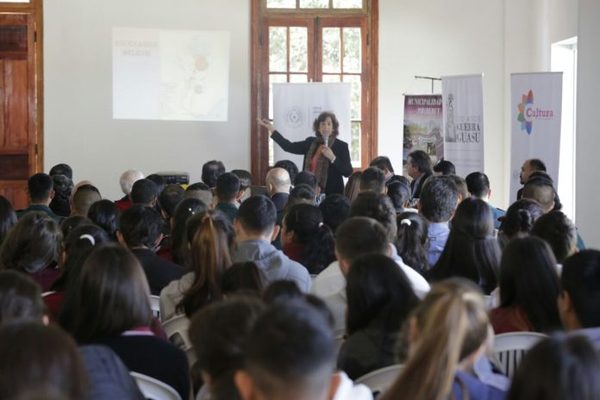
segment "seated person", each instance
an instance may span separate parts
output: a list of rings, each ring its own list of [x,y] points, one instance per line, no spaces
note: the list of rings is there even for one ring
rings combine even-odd
[[[51,177],[44,173],[38,173],[31,176],[28,180],[27,189],[28,187],[29,205],[27,208],[17,211],[17,217],[20,218],[27,214],[27,213],[35,211],[44,213],[55,220],[60,220],[60,217],[55,214],[50,208],[49,206],[55,194],[54,191],[53,181]]]
[[[185,198],[192,198],[200,200],[209,207],[213,207],[213,194],[211,189],[205,184],[201,182],[197,182],[188,186],[186,189]]]
[[[101,200],[102,198],[98,190],[95,186],[91,185],[83,185],[78,188],[72,196],[71,201],[71,216],[87,216],[89,209],[93,203]]]
[[[216,198],[216,206],[214,208],[224,213],[229,219],[232,224],[235,219],[239,210],[238,209],[239,199],[241,195],[240,190],[240,180],[234,173],[224,173],[218,176],[215,190]]]
[[[122,192],[124,193],[124,197],[114,202],[122,213],[132,205],[130,194],[134,183],[138,180],[144,178],[144,174],[140,171],[136,170],[128,170],[123,172],[121,176],[119,181]]]
[[[149,179],[139,179],[134,183],[132,187],[130,196],[132,204],[138,204],[146,206],[151,208],[155,208],[157,204],[159,194],[157,185],[153,181]]]
[[[399,376],[380,399],[389,400],[402,398],[411,399],[446,399],[450,398],[480,400],[504,399],[505,393],[497,388],[487,385],[469,372],[479,357],[486,352],[489,323],[484,299],[477,287],[470,282],[454,278],[433,285],[431,290],[415,311],[409,322],[409,355]]]
[[[492,192],[490,188],[490,183],[487,175],[481,172],[473,172],[465,178],[469,194],[473,197],[479,198],[489,204]],[[499,230],[500,224],[500,218],[505,215],[505,211],[489,205],[493,214],[494,228]]]
[[[537,201],[528,199],[521,199],[510,205],[505,214],[502,218],[498,234],[498,240],[502,248],[505,247],[508,242],[513,238],[527,236],[530,232],[536,220],[545,213]]]
[[[240,182],[240,188],[238,198],[238,202],[240,203],[244,201],[251,196],[252,181],[252,177],[249,171],[241,169],[236,169],[231,171],[231,173],[235,174],[238,178]]]
[[[279,229],[276,224],[277,213],[273,202],[265,196],[253,196],[241,204],[234,226],[236,233],[237,247],[232,253],[232,262],[254,261],[258,267],[265,286],[276,280],[294,280],[303,291],[309,292],[311,283],[310,276],[306,268],[300,264],[290,259],[281,251],[276,249],[270,242],[277,236]]]
[[[6,271],[0,271],[0,326],[11,323],[27,321],[33,321],[40,322],[43,320],[48,322],[48,318],[45,315],[45,309],[40,287],[37,283],[27,276],[15,271],[8,270]]]
[[[140,262],[147,278],[150,289],[152,295],[159,295],[161,290],[172,281],[181,278],[184,272],[182,267],[156,255],[155,252],[162,239],[162,221],[158,212],[148,207],[138,204],[136,204],[124,212],[121,217],[121,226],[117,234],[119,242],[130,249]]]
[[[567,257],[577,252],[577,231],[575,226],[567,216],[560,211],[551,211],[543,215],[538,218],[532,227],[531,234],[545,240],[550,246],[555,256],[558,263],[562,264]]]
[[[214,189],[216,187],[217,179],[221,174],[225,173],[225,168],[224,164],[220,161],[215,160],[211,160],[203,164],[202,169],[202,173],[201,178],[203,183],[207,185],[210,189]]]
[[[359,191],[361,192],[370,191],[376,193],[380,193],[384,194],[386,192],[385,177],[384,172],[380,169],[376,167],[370,167],[363,171],[360,177]]]
[[[350,202],[343,194],[334,194],[326,197],[319,205],[319,209],[321,210],[323,217],[323,223],[328,226],[334,234],[341,223],[348,218],[350,207]]]
[[[257,318],[247,338],[245,363],[243,368],[235,373],[235,384],[242,399],[301,400],[323,400],[328,399],[335,363],[334,339],[325,317],[315,307],[297,300],[277,303],[271,306]]]

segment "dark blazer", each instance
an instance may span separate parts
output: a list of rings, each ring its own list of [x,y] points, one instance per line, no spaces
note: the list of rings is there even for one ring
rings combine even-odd
[[[417,181],[417,179],[414,179],[411,183],[412,196],[411,199],[419,199],[420,197],[421,189],[426,179],[430,177],[433,173],[426,173]]]
[[[152,250],[146,249],[132,249],[133,254],[137,257],[145,272],[152,295],[160,295],[161,290],[172,281],[180,279],[184,272],[184,268],[165,259],[155,254]]]
[[[331,148],[336,158],[334,162],[329,165],[325,194],[327,195],[336,193],[343,194],[344,188],[343,177],[349,177],[353,172],[349,153],[348,144],[340,139],[336,139]],[[307,153],[312,143],[316,138],[316,136],[309,137],[302,141],[295,142],[291,142],[282,136],[278,131],[274,131],[270,137],[285,151],[294,154],[300,154],[304,155],[304,160],[306,160]],[[306,163],[303,160],[303,165]]]

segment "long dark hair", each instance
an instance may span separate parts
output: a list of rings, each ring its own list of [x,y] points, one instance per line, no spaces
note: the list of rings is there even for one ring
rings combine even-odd
[[[501,263],[499,280],[500,292],[500,307],[520,306],[524,311],[529,321],[537,332],[549,332],[561,327],[557,305],[557,301],[560,291],[558,276],[556,270],[556,260],[548,244],[538,237],[525,237],[512,239],[504,250]]]
[[[600,358],[594,345],[585,336],[571,335],[573,336],[555,335],[541,341],[528,351],[516,372],[507,396],[508,400],[542,399],[547,400],[595,400],[600,398]]]
[[[106,231],[112,241],[117,241],[116,233],[120,226],[120,211],[114,202],[106,199],[102,199],[92,204],[89,209],[87,215],[90,220]]]
[[[233,228],[229,219],[222,213],[218,211],[210,211],[204,214],[193,216],[188,222],[188,235],[192,234],[190,243],[191,269],[194,274],[194,280],[191,286],[185,291],[182,299],[177,306],[177,310],[183,310],[189,318],[197,311],[205,305],[221,298],[221,280],[223,272],[232,265],[230,251],[234,238]]]
[[[99,248],[93,251],[84,264],[82,271],[74,307],[74,317],[72,333],[79,343],[88,343],[104,337],[119,335],[125,331],[140,326],[149,326],[152,319],[149,296],[150,292],[144,271],[136,257],[127,249],[121,246],[111,244]]]
[[[306,204],[296,204],[290,208],[284,216],[283,223],[287,232],[293,232],[293,241],[303,245],[303,248],[300,262],[306,267],[311,274],[317,274],[335,260],[334,245],[334,237],[330,228],[323,223],[323,218],[321,210],[317,206]]]
[[[468,198],[461,202],[457,208],[448,239],[440,258],[428,274],[428,278],[432,281],[437,281],[455,276],[466,278],[478,284],[487,295],[496,288],[498,269],[500,262],[500,250],[497,241],[492,237],[494,226],[491,209],[487,203],[480,199]]]
[[[0,196],[0,244],[2,243],[10,230],[17,222],[17,218],[16,213],[12,205],[4,196]]]
[[[346,292],[348,305],[346,317],[346,332],[350,335],[368,326],[374,320],[383,321],[383,329],[387,332],[394,332],[399,330],[401,325],[418,302],[411,285],[406,276],[391,258],[378,254],[369,254],[359,257],[352,263],[347,278]]]
[[[188,266],[189,264],[189,251],[186,225],[189,218],[194,215],[199,214],[203,214],[208,208],[204,202],[195,198],[189,198],[182,200],[176,208],[174,215],[171,220],[172,238],[171,252],[173,260],[177,265]]]
[[[427,251],[426,246],[428,239],[428,223],[426,219],[417,213],[411,212],[402,212],[397,217],[397,239],[396,244],[398,252],[404,263],[411,267],[422,274],[429,270],[429,263],[427,257]]]

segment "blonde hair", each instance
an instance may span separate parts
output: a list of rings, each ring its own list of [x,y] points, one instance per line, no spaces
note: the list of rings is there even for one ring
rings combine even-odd
[[[450,394],[456,371],[460,362],[466,357],[473,353],[487,340],[489,321],[485,306],[485,302],[480,290],[473,284],[463,279],[449,279],[433,285],[431,291],[416,309],[413,315],[416,320],[419,336],[413,344],[407,361],[400,375],[388,391],[383,395],[382,400],[391,400],[399,397],[412,399],[435,400],[447,399]]]

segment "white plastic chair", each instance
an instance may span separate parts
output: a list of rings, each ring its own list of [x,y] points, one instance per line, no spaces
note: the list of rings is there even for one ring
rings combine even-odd
[[[179,394],[175,389],[163,382],[149,376],[135,372],[130,372],[130,374],[135,380],[140,390],[146,399],[155,400],[183,400]]]
[[[396,364],[391,366],[385,367],[371,372],[359,378],[354,382],[357,384],[363,384],[370,388],[374,395],[374,397],[386,391],[393,383],[400,373],[403,366],[402,364]]]
[[[160,297],[155,295],[150,295],[150,303],[153,316],[160,320],[160,307],[159,305],[160,301]]]
[[[196,361],[196,357],[193,351],[191,342],[188,333],[190,322],[186,315],[177,315],[162,323],[163,327],[170,342],[172,343],[182,350],[186,352],[189,364],[192,365]]]
[[[532,332],[514,332],[512,333],[508,333],[496,335],[494,338],[494,351],[497,364],[508,377],[512,377],[525,353],[539,341],[546,337],[544,334]]]

